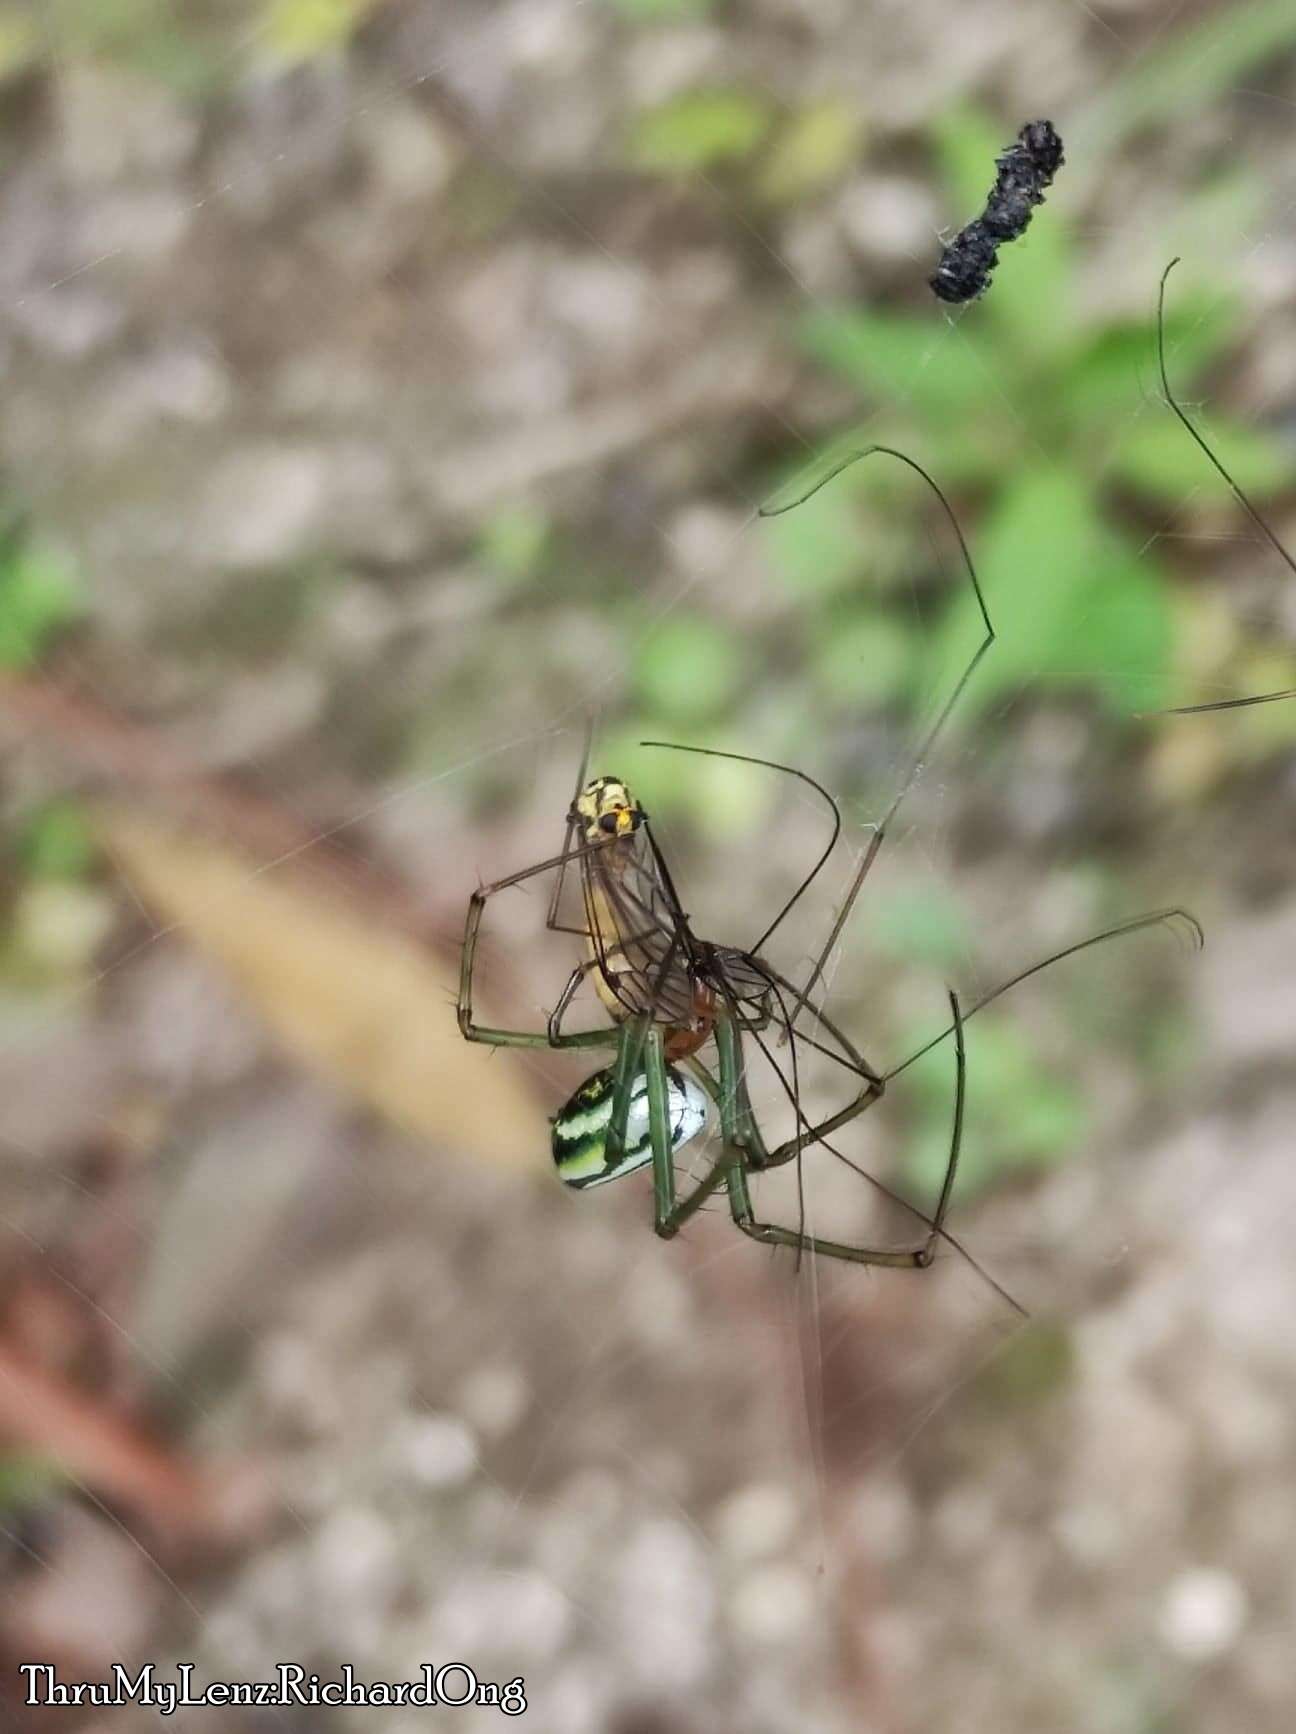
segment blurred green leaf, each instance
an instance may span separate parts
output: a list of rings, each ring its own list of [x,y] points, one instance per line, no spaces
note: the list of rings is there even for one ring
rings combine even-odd
[[[1249,4],[1234,5],[1209,13],[1194,25],[1177,32],[1161,50],[1133,57],[1111,82],[1086,119],[1089,137],[1102,141],[1104,155],[1110,155],[1129,134],[1141,128],[1200,111],[1236,84],[1248,71],[1296,44],[1296,11],[1287,0],[1250,0]]]
[[[1200,490],[1228,499],[1227,486],[1176,418],[1166,409],[1155,421],[1146,417],[1128,423],[1110,449],[1111,472],[1158,503],[1182,505],[1188,495]],[[1277,439],[1255,428],[1214,420],[1198,427],[1214,453],[1243,491],[1257,495],[1274,492],[1291,483],[1296,466],[1292,455]]]
[[[1173,626],[1165,589],[1151,560],[1137,558],[1099,518],[1095,499],[1081,478],[1064,470],[1021,471],[1001,499],[980,540],[978,567],[999,637],[967,692],[968,708],[983,708],[1002,694],[1045,678],[1069,682],[1096,682],[1118,714],[1157,702],[1168,678]],[[951,656],[977,632],[973,598],[961,588],[940,631]]]
[[[757,190],[770,202],[785,203],[811,196],[844,176],[859,154],[863,118],[856,108],[841,100],[827,100],[808,107],[792,117],[777,133],[758,177]]]
[[[1165,326],[1166,360],[1173,387],[1191,380],[1224,354],[1236,341],[1237,323],[1241,308],[1238,298],[1230,289],[1203,291],[1199,285],[1184,285],[1182,267],[1173,273],[1167,287]],[[1148,319],[1142,326],[1154,380],[1159,384],[1156,336],[1156,290],[1154,286]]]
[[[995,179],[997,159],[1012,141],[1013,133],[1004,136],[1003,127],[984,112],[964,107],[953,110],[936,118],[933,129],[943,179],[949,192],[951,211],[948,226],[953,233],[960,230],[981,213]]]
[[[714,9],[718,0],[605,0],[612,9],[633,20],[648,22],[660,20],[674,20],[704,17]]]
[[[40,60],[45,46],[44,39],[26,9],[6,5],[0,8],[0,80],[8,80],[26,71]]]
[[[1043,1065],[1018,1025],[983,1015],[967,1026],[968,1080],[967,1115],[958,1176],[958,1193],[964,1201],[1014,1173],[1058,1165],[1082,1139],[1089,1120],[1083,1092],[1069,1079],[1055,1074]],[[902,1166],[905,1180],[916,1192],[936,1194],[948,1160],[952,1124],[953,1062],[946,1042],[911,1067],[912,1087],[919,1100],[917,1134],[910,1141]]]
[[[639,711],[608,729],[600,729],[591,760],[592,773],[617,777],[627,783],[653,819],[666,812],[678,813],[689,808],[700,758],[692,755],[642,749],[640,743],[646,739],[665,737],[668,726],[659,719]]]
[[[526,204],[525,190],[515,178],[510,178],[492,163],[469,159],[452,182],[446,196],[447,217],[453,232],[460,242],[485,243],[504,230]]]
[[[1058,678],[1092,681],[1114,716],[1122,720],[1135,711],[1159,708],[1168,703],[1173,655],[1174,628],[1169,586],[1160,567],[1121,538],[1109,537],[1087,588],[1075,597],[1072,659],[1060,659]]]
[[[61,800],[48,803],[31,816],[18,835],[17,846],[19,860],[26,873],[33,878],[76,879],[84,876],[93,863],[95,852],[92,830],[82,808],[73,801]]]
[[[41,1502],[67,1482],[66,1473],[52,1457],[42,1457],[30,1452],[8,1451],[0,1455],[0,1513],[12,1515]]]
[[[900,961],[927,964],[939,970],[949,970],[966,958],[972,934],[964,910],[952,894],[927,888],[911,887],[892,892],[876,900],[871,923],[879,946],[888,957]]]
[[[1159,394],[1155,320],[1156,304],[1154,288],[1146,321],[1116,323],[1085,337],[1059,381],[1059,420],[1073,428],[1077,420],[1105,425],[1125,404],[1133,408]],[[1233,297],[1196,295],[1167,309],[1166,334],[1167,359],[1173,385],[1180,380],[1191,380],[1232,344],[1237,307]]]
[[[275,56],[291,62],[303,61],[346,45],[375,6],[378,0],[270,0],[264,23],[264,43]]]
[[[869,396],[881,393],[901,403],[911,403],[918,414],[939,421],[969,417],[990,388],[985,359],[973,346],[960,342],[948,328],[905,315],[842,308],[812,310],[800,322],[800,342],[806,351]]]
[[[998,636],[965,698],[968,706],[981,707],[1050,670],[1074,652],[1069,637],[1076,597],[1092,577],[1102,533],[1083,481],[1065,471],[1036,470],[1019,473],[998,503],[980,535],[977,556],[980,579]],[[949,657],[975,638],[978,617],[972,596],[960,586],[941,632]]]
[[[695,768],[685,786],[692,815],[705,843],[731,847],[757,834],[771,812],[779,790],[777,777],[760,767],[729,760],[700,756],[693,760]],[[659,755],[678,777],[682,762],[693,755],[643,752],[640,759]],[[702,931],[719,932],[718,917],[708,920]]]
[[[1168,232],[1174,241],[1166,249],[1166,260],[1178,254],[1193,262],[1194,273],[1209,274],[1223,286],[1234,260],[1252,250],[1257,229],[1265,225],[1271,206],[1271,193],[1261,178],[1243,167],[1230,164],[1199,187],[1174,209]]]
[[[829,615],[815,635],[814,682],[830,698],[845,704],[874,708],[892,702],[906,692],[914,675],[915,649],[913,634],[898,621],[876,611]]]
[[[81,583],[69,562],[52,550],[36,543],[12,543],[0,558],[0,668],[23,670],[36,666],[55,636],[83,613],[85,604]]]
[[[751,837],[767,819],[778,793],[778,776],[761,767],[707,755],[642,745],[645,741],[667,738],[668,725],[642,714],[601,735],[594,754],[600,774],[614,774],[627,780],[658,828],[661,841],[661,818],[686,820],[707,840],[735,845]],[[663,839],[669,853],[672,841],[667,833]],[[745,750],[741,741],[734,750]]]
[[[1147,322],[1114,325],[1081,335],[1080,345],[1058,378],[1057,423],[1075,430],[1080,423],[1105,427],[1114,413],[1131,412],[1147,402],[1154,390],[1156,364],[1154,331]]]
[[[857,578],[862,561],[862,542],[857,502],[861,473],[858,465],[790,508],[764,521],[763,527],[772,567],[789,585],[816,597],[828,593]],[[804,474],[798,474],[787,487],[775,490],[774,502],[795,498],[804,484]]]
[[[985,1364],[976,1376],[974,1387],[977,1398],[996,1409],[1015,1408],[1040,1402],[1065,1389],[1075,1373],[1075,1354],[1069,1330],[1064,1324],[1031,1319],[1028,1329],[1017,1331]]]
[[[66,877],[30,877],[23,883],[12,903],[4,960],[5,973],[15,982],[37,987],[80,977],[90,968],[113,926],[115,913],[110,893]]]
[[[1041,212],[1022,242],[1008,250],[976,325],[934,331],[931,321],[856,307],[817,308],[802,320],[798,338],[806,351],[858,390],[868,409],[900,408],[921,432],[925,464],[959,503],[976,494],[988,503],[987,527],[978,530],[974,552],[1001,636],[970,692],[969,712],[1038,679],[1096,685],[1112,712],[1155,707],[1167,690],[1172,629],[1169,574],[1152,559],[1142,559],[1113,516],[1112,481],[1157,506],[1179,503],[1202,482],[1192,474],[1193,444],[1157,402],[1156,282],[1148,284],[1147,317],[1085,328],[1074,309],[1072,244],[1056,213]],[[822,497],[781,519],[772,555],[775,568],[814,595],[841,590],[861,572],[849,538],[862,536],[859,516],[840,501]],[[1235,340],[1236,303],[1230,294],[1203,290],[1200,279],[1171,294],[1165,330],[1172,378],[1181,391]],[[938,124],[938,147],[960,226],[981,209],[1009,134],[982,114],[963,110]],[[1262,494],[1287,479],[1281,451],[1262,435],[1226,424],[1220,431],[1244,487]],[[862,533],[870,564],[906,514],[894,491],[870,494],[874,514]],[[935,639],[942,667],[974,639],[971,600],[960,593]],[[849,651],[825,658],[821,678],[833,685],[849,675]],[[1204,206],[1215,210],[1218,188],[1210,188]],[[907,446],[910,435],[901,427],[890,437]],[[899,667],[899,642],[884,667]]]
[[[694,724],[714,717],[729,705],[737,689],[741,675],[742,657],[734,634],[702,616],[676,613],[646,635],[638,647],[633,680],[639,697],[656,713],[673,722]]]
[[[704,170],[747,159],[761,142],[771,124],[772,114],[768,104],[753,94],[735,88],[687,92],[637,118],[632,130],[630,146],[631,160],[640,168],[668,172]]]
[[[1290,651],[1249,645],[1240,653],[1231,656],[1208,676],[1192,675],[1175,692],[1175,704],[1197,704],[1290,690],[1296,683]],[[1190,725],[1198,738],[1209,745],[1215,739],[1212,724],[1227,725],[1228,763],[1235,767],[1256,762],[1289,745],[1296,736],[1296,699],[1241,707],[1220,717],[1193,718]],[[1179,719],[1170,718],[1169,723],[1179,725]]]
[[[49,16],[56,30],[60,50],[67,54],[128,51],[149,36],[165,35],[168,28],[166,0],[57,0],[57,4],[49,9]]]
[[[228,53],[228,40],[222,36],[220,14],[204,10],[196,17],[186,14],[170,0],[58,0],[55,16],[55,37],[59,58],[70,63],[88,57],[114,61],[192,94],[206,93],[224,77],[229,78],[238,61]]]
[[[1059,211],[1050,211],[1046,205],[1037,210],[1025,235],[1001,248],[991,287],[980,304],[1018,350],[1036,360],[1067,352],[1074,340],[1075,318],[1071,294],[1072,250],[1068,231]]]
[[[482,559],[502,576],[514,580],[523,580],[533,576],[542,563],[548,545],[550,526],[546,516],[535,509],[520,505],[499,509],[490,516],[481,529],[478,544]]]

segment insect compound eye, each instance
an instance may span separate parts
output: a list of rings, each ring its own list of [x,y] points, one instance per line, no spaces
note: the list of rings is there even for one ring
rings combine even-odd
[[[599,829],[611,835],[615,835],[618,830],[618,815],[614,813],[608,813],[601,816],[598,821]]]

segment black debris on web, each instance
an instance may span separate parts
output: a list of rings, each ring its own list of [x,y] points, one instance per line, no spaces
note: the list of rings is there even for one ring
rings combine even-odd
[[[967,225],[943,250],[938,266],[929,283],[936,296],[949,303],[962,303],[978,297],[987,289],[1000,245],[1018,238],[1027,229],[1034,207],[1043,202],[1044,194],[1064,160],[1062,140],[1049,120],[1028,122],[1018,134],[1017,141],[998,157],[996,181],[980,217]]]

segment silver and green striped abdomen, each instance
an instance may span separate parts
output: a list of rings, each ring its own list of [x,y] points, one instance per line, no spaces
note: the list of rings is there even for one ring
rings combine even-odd
[[[643,1073],[634,1078],[628,1110],[624,1154],[615,1164],[609,1164],[605,1145],[612,1112],[613,1067],[598,1071],[582,1083],[552,1121],[552,1150],[558,1173],[567,1184],[579,1188],[601,1184],[638,1169],[651,1161],[647,1079]],[[674,1067],[666,1066],[667,1102],[672,1154],[680,1149],[705,1127],[707,1115],[707,1098],[697,1083]]]

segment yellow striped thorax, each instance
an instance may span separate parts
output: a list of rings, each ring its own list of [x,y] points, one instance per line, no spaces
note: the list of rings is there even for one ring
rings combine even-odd
[[[643,823],[646,816],[642,808],[627,786],[618,777],[604,776],[593,779],[581,791],[572,806],[572,817],[581,827],[583,841],[587,843],[604,843],[610,838],[630,835]]]

